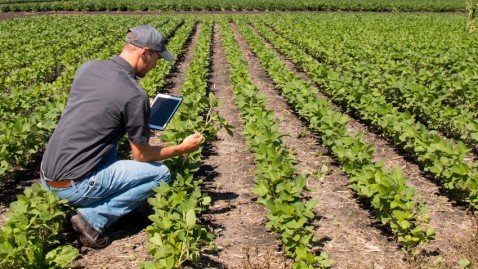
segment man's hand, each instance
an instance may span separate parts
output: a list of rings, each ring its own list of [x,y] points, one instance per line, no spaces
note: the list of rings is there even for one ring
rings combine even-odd
[[[145,144],[135,144],[130,141],[133,156],[136,161],[147,162],[156,161],[160,161],[165,159],[174,157],[179,156],[183,154],[190,153],[197,150],[204,138],[200,133],[196,133],[185,138],[181,144],[166,147],[149,145],[149,143]]]
[[[203,137],[200,133],[195,133],[185,138],[181,144],[185,153],[189,153],[197,150],[199,147],[204,138]]]

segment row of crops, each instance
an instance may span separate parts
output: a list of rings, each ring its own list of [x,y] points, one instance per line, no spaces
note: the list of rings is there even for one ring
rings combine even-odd
[[[63,1],[41,0],[0,0],[0,12],[31,11],[53,11],[68,10],[73,11],[77,10],[90,11],[116,11],[139,10],[186,11],[193,10],[197,11],[204,10],[214,11],[227,10],[267,10],[271,11],[278,10],[298,11],[301,10],[324,11],[334,10],[349,11],[434,11],[443,12],[456,11],[465,12],[465,5],[464,1],[458,0],[421,0],[417,1],[409,0],[304,0],[297,1],[281,0],[229,0],[225,1],[221,0],[168,0],[164,1],[150,0],[122,0],[118,1],[108,0],[67,0]]]
[[[279,235],[287,255],[297,268],[329,267],[334,257],[312,251],[315,227],[310,225],[318,200],[304,200],[303,194],[307,189],[305,178],[297,172],[294,158],[280,138],[277,117],[265,108],[266,98],[257,93],[259,88],[253,84],[233,30],[237,29],[278,89],[310,129],[320,135],[321,141],[349,178],[349,187],[360,197],[369,201],[374,215],[395,237],[399,246],[410,253],[436,236],[433,227],[429,228],[425,205],[417,199],[417,193],[399,167],[390,170],[373,158],[377,148],[362,141],[363,133],[350,134],[346,127],[350,116],[365,122],[421,166],[422,171],[432,177],[455,198],[473,209],[478,208],[478,164],[473,157],[477,150],[478,130],[477,93],[478,81],[476,35],[468,33],[464,15],[412,14],[271,14],[267,15],[201,16],[178,15],[150,16],[53,16],[5,20],[0,23],[0,35],[5,45],[0,53],[0,115],[0,184],[7,184],[15,172],[26,167],[41,154],[65,104],[75,70],[87,59],[106,59],[121,50],[125,29],[137,24],[150,24],[160,29],[168,41],[168,49],[181,58],[190,37],[198,30],[198,39],[181,94],[187,100],[160,140],[175,144],[188,135],[191,129],[202,130],[208,141],[214,138],[218,129],[228,124],[210,109],[220,105],[209,89],[208,75],[212,55],[211,44],[214,29],[220,32],[228,63],[235,101],[245,123],[244,134],[249,150],[254,153],[256,186],[253,191],[269,212],[266,229]],[[175,268],[187,261],[198,262],[203,248],[214,249],[213,236],[198,220],[212,199],[201,191],[201,182],[193,177],[200,165],[201,152],[165,161],[172,172],[174,184],[161,186],[149,201],[154,208],[147,246],[154,260],[140,263],[141,268]],[[0,268],[20,268],[38,264],[61,267],[76,257],[77,251],[67,248],[53,249],[59,240],[57,221],[61,218],[64,205],[36,186],[12,204],[9,222],[0,229]],[[173,68],[174,63],[162,62],[141,82],[150,96],[164,90],[166,78]],[[269,45],[305,72],[329,99],[318,96],[312,85],[290,71]]]
[[[212,235],[196,222],[196,214],[201,212],[211,199],[207,195],[202,195],[199,187],[200,181],[193,179],[193,174],[197,169],[201,154],[198,152],[166,161],[175,180],[172,186],[163,185],[157,189],[158,195],[150,200],[156,213],[151,216],[152,220],[158,219],[148,229],[151,236],[148,246],[152,255],[159,263],[145,262],[140,266],[148,268],[166,268],[179,267],[185,260],[196,261],[199,257],[197,244],[211,242]],[[0,231],[0,268],[62,268],[78,256],[78,250],[68,246],[54,248],[61,238],[61,225],[65,218],[65,214],[69,209],[51,193],[46,193],[39,184],[32,186],[10,206],[9,220]],[[209,35],[206,25],[196,52],[196,59],[190,66],[185,85],[182,90],[182,95],[187,99],[168,129],[161,138],[164,143],[177,143],[189,135],[190,128],[201,129],[207,139],[213,138],[217,129],[212,123],[220,119],[217,114],[209,113],[205,123],[202,115],[218,104],[212,95],[206,96],[207,85],[206,78],[210,53],[212,22],[209,22]],[[110,17],[84,18],[94,25],[110,26],[109,29],[117,29],[118,24],[126,29],[136,23],[153,25],[161,30],[169,42],[168,49],[177,55],[181,55],[197,24],[197,18],[175,17],[158,18],[152,17],[119,17],[117,22]],[[82,44],[88,44],[89,50],[82,55],[88,58],[105,59],[120,51],[123,44],[124,30],[92,32],[89,24],[83,24],[78,30],[96,34],[103,43],[94,42],[83,40]],[[64,68],[56,81],[50,84],[58,83],[60,87],[50,87],[40,94],[48,97],[67,94],[69,85],[73,76],[69,72],[76,69],[85,59],[69,62],[74,68]],[[161,90],[158,86],[164,84],[164,77],[171,71],[172,63],[167,63],[156,68],[147,80],[141,81],[151,94]],[[67,25],[76,22],[82,25],[83,21],[70,17],[58,17],[29,21],[25,21],[30,27],[36,23],[47,23],[50,19],[57,22],[58,31],[66,31]],[[28,77],[23,90],[33,87],[38,83],[35,79]],[[13,84],[4,85],[4,97],[12,96]],[[23,107],[15,113],[38,114],[30,107]],[[46,100],[45,104],[56,101],[58,106],[63,108],[66,100],[58,98],[54,100]],[[58,46],[58,53],[67,53],[75,49],[74,42],[66,42],[71,48],[62,51]],[[43,126],[42,122],[50,120],[40,115],[37,126]],[[16,63],[23,68],[29,63]],[[29,162],[27,153],[22,161]],[[51,115],[57,120],[60,113]],[[30,96],[27,89],[24,96]],[[162,240],[171,244],[165,246]],[[40,145],[44,147],[46,139]],[[36,93],[31,98],[40,95]]]

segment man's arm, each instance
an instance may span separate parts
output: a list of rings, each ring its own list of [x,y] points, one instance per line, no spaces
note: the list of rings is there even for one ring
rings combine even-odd
[[[154,146],[147,144],[135,144],[130,141],[130,143],[134,160],[142,162],[146,162],[159,161],[195,151],[199,148],[200,144],[203,139],[203,135],[196,133],[191,135],[184,139],[182,143],[177,145],[165,147],[159,146]]]

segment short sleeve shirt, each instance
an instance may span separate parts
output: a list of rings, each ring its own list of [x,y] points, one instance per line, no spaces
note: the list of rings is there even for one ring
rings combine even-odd
[[[109,60],[94,60],[86,62],[78,69],[74,79],[66,106],[55,130],[49,141],[42,160],[42,167],[45,177],[54,181],[61,181],[81,178],[86,175],[99,164],[104,157],[112,148],[116,146],[118,141],[127,134],[129,140],[136,144],[148,144],[150,131],[148,123],[150,114],[149,97],[139,84],[133,67],[124,59],[117,55]]]

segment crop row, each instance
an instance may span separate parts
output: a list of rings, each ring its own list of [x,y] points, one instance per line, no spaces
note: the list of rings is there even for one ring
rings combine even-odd
[[[299,46],[318,59],[324,59],[339,72],[346,73],[361,83],[363,87],[376,89],[393,105],[403,110],[408,110],[432,129],[437,128],[449,136],[461,139],[470,145],[478,143],[478,117],[477,106],[478,94],[475,89],[478,85],[478,72],[471,67],[477,64],[476,60],[472,57],[478,50],[474,45],[475,39],[456,23],[460,21],[458,16],[449,16],[437,18],[431,15],[419,16],[405,30],[392,24],[392,19],[401,21],[409,17],[397,15],[387,19],[383,16],[370,16],[366,17],[358,15],[350,18],[355,26],[344,29],[344,21],[334,21],[334,31],[341,35],[329,34],[331,22],[321,23],[305,19],[295,20],[293,15],[284,19],[291,24],[293,20],[295,25],[279,30]],[[445,32],[440,29],[452,23],[452,28]],[[297,33],[298,29],[306,29],[299,37]],[[348,43],[341,42],[337,36],[348,40]],[[427,34],[420,31],[424,26],[428,29]],[[434,19],[434,25],[429,25],[429,19]],[[316,36],[320,36],[320,44],[316,42]],[[333,54],[332,50],[342,52]],[[377,25],[378,20],[383,23]]]
[[[7,21],[1,24],[0,29],[5,48],[0,55],[0,59],[3,63],[0,67],[0,88],[3,92],[7,89],[20,84],[29,85],[31,80],[36,79],[46,81],[53,76],[56,71],[55,69],[64,59],[66,52],[78,46],[86,41],[86,37],[80,33],[84,30],[81,26],[90,27],[92,36],[96,36],[102,31],[98,23],[90,22],[84,18],[82,19],[73,19],[65,17],[45,17],[39,18]],[[23,34],[32,30],[32,24],[38,25],[33,33],[29,34]],[[67,24],[71,26],[71,31],[65,31],[64,26]],[[17,29],[17,31],[11,31],[11,29]],[[53,47],[56,51],[51,51]],[[17,51],[21,49],[21,54]]]
[[[416,161],[422,164],[425,170],[435,175],[442,183],[445,188],[455,191],[460,199],[468,203],[472,207],[477,207],[478,202],[477,173],[477,164],[466,160],[466,156],[470,151],[460,140],[456,145],[451,141],[446,141],[434,132],[430,131],[421,123],[417,123],[410,113],[402,113],[386,101],[376,90],[363,87],[360,82],[344,73],[335,70],[331,67],[314,59],[304,51],[281,37],[276,35],[282,41],[273,43],[277,48],[311,76],[314,81],[333,99],[365,121],[372,125],[405,151],[409,152],[415,157]],[[296,39],[301,38],[296,35]]]
[[[59,245],[60,241],[64,239],[62,235],[67,216],[72,210],[67,204],[67,200],[60,200],[56,193],[45,190],[40,183],[36,183],[26,188],[23,195],[18,195],[17,200],[10,204],[9,214],[7,213],[8,219],[4,226],[0,228],[0,269],[43,268],[64,268],[78,256],[79,250],[70,245]]]
[[[243,21],[237,21],[251,49],[255,53],[273,81],[283,94],[303,118],[309,122],[309,127],[320,133],[323,142],[341,163],[345,172],[350,176],[350,188],[356,191],[358,195],[368,198],[377,216],[383,224],[388,226],[407,250],[411,250],[416,245],[427,241],[434,237],[433,229],[424,229],[414,223],[428,218],[424,215],[424,208],[422,203],[414,201],[415,189],[407,185],[407,178],[403,176],[399,167],[390,172],[383,167],[383,162],[376,162],[372,160],[376,149],[372,146],[366,144],[361,141],[363,134],[349,135],[346,126],[348,118],[332,109],[326,100],[318,97],[309,84],[300,79],[297,75],[289,71],[285,65],[264,43]]]
[[[22,44],[22,48],[26,50],[24,55],[28,56],[32,53],[32,60],[26,57],[27,61],[9,60],[5,60],[2,68],[6,70],[3,77],[2,75],[3,83],[0,87],[2,95],[9,95],[12,91],[16,92],[21,91],[27,88],[31,85],[41,82],[50,82],[56,79],[61,72],[67,67],[77,63],[106,46],[109,46],[119,41],[118,37],[128,26],[124,19],[116,18],[98,17],[95,19],[81,20],[72,20],[71,17],[61,16],[56,21],[64,25],[73,24],[74,34],[61,34],[65,31],[64,26],[54,25],[51,31],[46,31],[42,33],[41,41],[31,42],[35,45],[24,44],[22,39],[11,37],[12,51],[6,50],[0,55],[5,58],[9,58],[9,54],[13,53],[13,43]],[[174,29],[171,24],[179,23],[179,19],[168,21],[167,18],[154,25],[169,32]],[[110,27],[105,29],[104,24],[118,24],[121,28],[117,29]],[[48,23],[48,21],[41,19],[35,22],[39,24]],[[30,36],[27,35],[28,40],[37,39],[36,35]],[[22,31],[30,31],[32,26],[28,25]],[[60,40],[49,40],[56,36],[60,36]],[[146,20],[142,23],[148,23],[150,20]],[[44,52],[41,47],[47,47]],[[83,33],[87,30],[87,34]],[[39,57],[37,53],[41,53]],[[24,57],[17,57],[21,59]]]
[[[334,64],[333,60],[344,61],[350,58],[372,66],[379,72],[384,72],[399,75],[410,75],[416,83],[420,82],[427,86],[431,91],[444,95],[448,102],[455,105],[465,102],[476,101],[476,98],[465,98],[469,95],[476,95],[476,91],[472,91],[475,77],[472,66],[476,63],[476,59],[470,56],[475,54],[477,49],[474,45],[476,35],[469,35],[464,26],[466,21],[464,16],[460,14],[450,14],[446,15],[432,14],[347,14],[347,21],[341,16],[335,16],[328,14],[319,14],[299,16],[293,14],[283,15],[283,21],[289,25],[292,32],[302,31],[303,37],[311,41],[308,45],[315,45],[311,51],[319,57],[326,56],[327,63]],[[453,81],[459,78],[463,81],[463,85],[454,85]],[[335,50],[334,58],[330,58],[330,48]],[[466,81],[468,75],[472,81]],[[467,84],[471,89],[464,88]],[[437,86],[443,84],[441,88]]]
[[[82,57],[95,52],[114,41],[108,39],[118,33],[118,29],[100,27],[106,23],[118,24],[124,27],[123,20],[118,19],[114,20],[99,17],[95,20],[87,20],[83,18],[75,20],[70,17],[63,16],[55,19],[46,17],[47,19],[41,18],[29,20],[29,24],[18,25],[20,32],[33,31],[33,25],[40,24],[52,24],[51,28],[47,28],[43,31],[35,32],[31,35],[7,35],[6,39],[10,46],[0,54],[3,61],[1,68],[2,75],[0,89],[3,94],[7,94],[13,90],[20,91],[35,83],[49,83],[55,80],[58,76],[67,66],[76,63]],[[71,25],[72,30],[65,33],[65,29],[66,25]],[[20,56],[18,53],[18,48],[24,50]],[[9,31],[8,27],[4,31]]]
[[[277,0],[264,0],[260,1],[250,0],[229,0],[225,1],[221,0],[168,0],[164,1],[144,0],[139,1],[135,0],[123,0],[119,1],[107,0],[58,1],[46,1],[39,3],[29,2],[33,0],[20,0],[20,3],[12,3],[12,0],[2,0],[0,3],[0,12],[63,10],[79,11],[77,10],[92,11],[100,11],[155,10],[172,10],[176,11],[189,10],[264,10],[268,11],[275,10],[295,11],[298,10],[312,10],[316,11],[327,10],[356,11],[437,11],[441,12],[448,11],[465,11],[465,2],[457,0],[423,0],[419,1],[407,0],[369,0],[365,1],[361,0],[303,0],[299,1]]]
[[[154,259],[154,262],[140,262],[140,268],[179,268],[185,261],[198,262],[202,246],[215,247],[212,243],[213,235],[202,225],[198,223],[197,215],[204,211],[212,200],[209,196],[201,192],[200,188],[201,180],[194,177],[194,173],[198,171],[201,159],[201,150],[196,152],[163,161],[171,171],[173,181],[172,186],[164,183],[155,189],[156,195],[148,200],[153,207],[155,213],[149,217],[154,222],[146,228],[149,235],[148,248]],[[162,142],[170,144],[178,144],[194,130],[201,128],[207,141],[214,138],[218,130],[213,124],[220,116],[208,113],[219,104],[212,94],[207,95],[207,78],[209,70],[212,34],[212,22],[208,20],[202,20],[198,42],[195,48],[194,59],[191,63],[187,72],[185,82],[181,90],[181,94],[184,98],[183,103],[165,132],[160,137]],[[181,39],[188,40],[187,36],[183,35]]]
[[[285,248],[286,255],[294,260],[293,268],[307,268],[326,267],[330,265],[332,261],[328,259],[326,253],[321,253],[317,256],[311,253],[312,243],[317,240],[313,233],[313,227],[308,223],[314,216],[312,210],[319,201],[313,200],[302,202],[303,192],[308,190],[306,186],[306,179],[301,175],[296,174],[295,160],[281,141],[281,135],[278,131],[278,122],[274,113],[265,108],[266,98],[258,93],[259,89],[253,84],[238,43],[227,21],[223,21],[221,25],[222,41],[231,72],[230,79],[233,84],[234,97],[238,108],[245,123],[243,135],[247,138],[247,147],[253,152],[256,169],[255,176],[255,186],[253,192],[259,196],[257,203],[265,205],[269,211],[266,227],[269,231],[280,234]]]
[[[15,70],[13,72],[20,70],[27,70],[19,81],[18,77],[10,76],[5,77],[9,82],[9,86],[4,88],[1,92],[0,97],[0,112],[4,115],[3,119],[6,123],[20,115],[23,115],[35,113],[35,109],[39,107],[45,102],[43,99],[48,98],[52,93],[48,92],[49,88],[39,88],[44,91],[37,90],[37,85],[47,84],[47,81],[41,82],[45,79],[36,80],[37,77],[47,77],[50,75],[44,72],[45,68],[37,68],[33,65]],[[80,41],[81,45],[70,48],[65,52],[55,46],[50,46],[48,56],[58,58],[57,62],[51,63],[47,61],[44,65],[50,65],[54,68],[56,73],[67,71],[70,69],[74,69],[86,59],[97,56],[97,49],[113,43],[118,43],[119,31],[115,30],[106,31],[99,29],[92,29],[89,31],[93,32],[94,38],[89,38],[85,36]],[[121,25],[121,27],[127,27],[127,22],[125,23],[123,18],[123,25],[121,21],[110,21],[110,23]],[[167,24],[162,26],[168,31],[172,30],[174,25]],[[95,25],[104,23],[104,20],[95,21],[91,20],[89,22]],[[60,80],[64,77],[65,73],[55,76],[56,81]],[[67,84],[71,83],[70,77],[63,82]],[[55,56],[57,49],[61,55],[60,57]],[[7,50],[3,55],[10,53]],[[85,27],[89,27],[86,23]]]
[[[148,247],[156,262],[144,262],[139,265],[145,268],[176,268],[187,260],[195,262],[199,257],[199,244],[211,245],[212,234],[206,231],[204,227],[197,223],[196,214],[204,210],[211,200],[207,195],[201,194],[199,187],[200,181],[193,178],[193,173],[198,170],[201,153],[200,151],[165,161],[171,171],[175,183],[171,186],[164,184],[156,189],[157,195],[149,200],[156,213],[150,217],[154,223],[147,228],[150,235]],[[26,196],[20,196],[10,207],[9,221],[0,231],[0,256],[2,260],[0,268],[22,268],[26,267],[59,268],[67,266],[78,254],[78,250],[68,245],[55,248],[61,235],[63,221],[69,209],[54,193],[46,192],[41,185],[35,184],[32,189],[28,188],[25,192]],[[161,137],[162,142],[176,144],[181,142],[192,130],[201,128],[207,140],[212,139],[220,126],[218,122],[225,123],[219,115],[210,111],[219,104],[212,94],[207,96],[207,78],[211,49],[212,21],[203,21],[203,28],[196,48],[195,59],[190,65],[181,94],[185,97],[185,101],[166,131]],[[197,21],[190,17],[169,42],[171,51],[180,48],[184,51],[184,45],[189,40]],[[106,50],[96,56],[102,58],[107,54],[111,54],[112,50]],[[179,57],[183,51],[177,51]],[[121,49],[119,46],[111,49]],[[161,91],[162,87],[155,90]],[[150,89],[151,93],[156,89]]]

